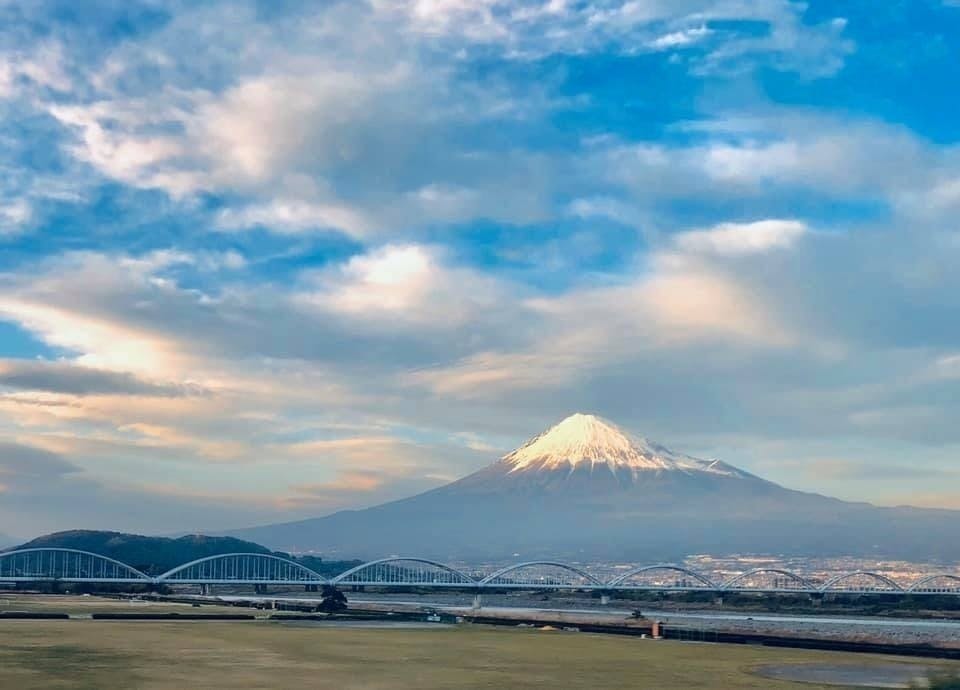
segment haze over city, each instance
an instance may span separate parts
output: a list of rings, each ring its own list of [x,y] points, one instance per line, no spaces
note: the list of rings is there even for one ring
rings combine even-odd
[[[565,2],[157,2],[0,2],[0,532],[21,539],[75,526],[156,534],[227,530],[311,518],[410,496],[472,474],[575,412],[595,414],[688,456],[722,462],[792,489],[878,505],[960,509],[958,486],[960,187],[958,64],[960,9],[956,2]]]

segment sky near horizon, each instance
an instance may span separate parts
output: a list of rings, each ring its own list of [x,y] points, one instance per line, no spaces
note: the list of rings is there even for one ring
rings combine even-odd
[[[953,0],[525,0],[297,1],[0,0],[0,532],[26,537],[54,529],[89,527],[162,533],[247,526],[370,505],[438,485],[481,467],[574,411],[594,412],[679,451],[723,460],[788,486],[872,503],[960,507],[960,3]]]

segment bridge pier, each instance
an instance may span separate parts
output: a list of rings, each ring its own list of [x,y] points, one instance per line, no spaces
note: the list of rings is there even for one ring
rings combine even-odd
[[[478,592],[474,594],[472,609],[478,610],[482,608],[482,593]]]
[[[308,592],[317,592],[319,591],[318,586],[319,585],[313,584],[307,584],[305,587],[305,591]]]
[[[201,596],[209,596],[211,593],[212,585],[208,584],[200,584],[199,586],[200,592],[199,592]]]
[[[609,605],[610,601],[610,595],[606,593],[602,594],[601,595],[600,600],[600,604],[603,606]]]

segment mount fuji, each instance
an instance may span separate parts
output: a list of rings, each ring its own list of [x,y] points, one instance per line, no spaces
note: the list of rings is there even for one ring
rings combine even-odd
[[[570,416],[491,465],[461,479],[421,494],[362,510],[341,511],[325,517],[233,531],[229,534],[287,551],[318,551],[331,555],[370,558],[399,553],[447,559],[482,559],[561,557],[650,561],[677,558],[693,553],[755,553],[793,555],[873,555],[925,558],[960,558],[960,512],[909,508],[881,508],[788,489],[718,460],[704,460],[672,451],[662,445],[630,434],[598,416],[578,413]]]

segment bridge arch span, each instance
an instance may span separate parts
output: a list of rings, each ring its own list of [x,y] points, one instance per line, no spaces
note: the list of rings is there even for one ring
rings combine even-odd
[[[769,567],[762,567],[752,569],[731,578],[721,584],[719,589],[724,590],[740,589],[738,590],[748,591],[754,588],[744,587],[738,587],[739,584],[746,580],[756,576],[766,574],[779,575],[787,578],[799,585],[796,589],[815,589],[815,585],[807,579],[800,575],[791,571],[785,569]],[[791,589],[789,588],[772,588],[775,589]]]
[[[938,573],[923,577],[910,585],[906,590],[908,592],[931,592],[944,591],[944,588],[929,588],[930,583],[940,580],[951,580],[954,584],[945,591],[954,592],[960,589],[960,576],[954,574],[942,573]]]
[[[152,582],[152,578],[134,567],[112,558],[91,552],[76,549],[53,547],[38,547],[0,553],[0,580],[11,581],[33,581],[46,579],[79,582]]]
[[[462,585],[469,586],[478,584],[474,578],[449,565],[424,558],[395,556],[367,562],[348,570],[332,579],[330,584],[357,584],[366,585],[389,584],[408,584],[412,585],[423,584],[453,586]]]
[[[836,591],[841,592],[851,590],[837,590],[836,585],[851,579],[859,577],[863,577],[871,579],[887,586],[893,591],[904,592],[904,588],[897,582],[888,577],[876,572],[868,571],[858,570],[852,572],[839,575],[828,580],[821,586],[820,590],[824,592]]]
[[[636,568],[616,577],[607,584],[612,587],[626,587],[626,581],[631,578],[637,575],[649,572],[664,571],[670,571],[690,577],[706,587],[712,588],[716,588],[717,585],[704,576],[696,572],[681,566],[670,564],[655,564]]]
[[[561,586],[570,588],[587,587],[599,587],[604,584],[592,575],[581,569],[566,563],[551,561],[530,561],[510,565],[496,571],[487,576],[480,581],[480,585],[494,586],[500,584],[510,586],[533,587],[549,585],[550,586]],[[566,580],[542,576],[519,580],[512,578],[505,580],[505,576],[527,570],[534,570],[536,569],[545,569],[558,571],[567,576]],[[582,582],[574,582],[570,575],[580,578]]]
[[[214,555],[194,560],[169,570],[156,578],[157,582],[173,583],[214,584],[244,583],[263,584],[324,584],[328,581],[322,575],[303,565],[288,559],[270,554],[254,553],[231,553]]]

